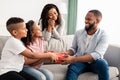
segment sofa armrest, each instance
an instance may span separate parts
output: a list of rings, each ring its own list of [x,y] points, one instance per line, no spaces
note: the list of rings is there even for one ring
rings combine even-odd
[[[105,58],[108,62],[109,66],[113,66],[118,68],[119,70],[119,74],[120,72],[120,46],[116,45],[109,45],[109,46],[105,54]]]

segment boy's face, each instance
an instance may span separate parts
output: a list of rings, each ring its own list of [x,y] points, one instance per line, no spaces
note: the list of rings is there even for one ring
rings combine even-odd
[[[14,25],[18,28],[16,30],[12,30],[14,31],[12,32],[15,38],[16,37],[18,39],[20,39],[27,36],[27,31],[26,27],[25,22],[20,22],[22,23],[18,23]]]

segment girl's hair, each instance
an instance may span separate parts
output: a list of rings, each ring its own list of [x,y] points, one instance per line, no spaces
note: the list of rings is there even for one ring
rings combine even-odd
[[[39,20],[38,26],[39,24],[40,26],[40,21],[42,20],[41,24],[42,22],[42,31],[46,28],[48,28],[48,19],[49,19],[48,15],[48,11],[53,8],[56,9],[57,13],[58,13],[58,17],[56,21],[57,26],[58,25],[61,24],[61,15],[59,11],[59,10],[56,5],[52,4],[49,4],[45,5],[42,11],[41,16]]]
[[[26,27],[28,31],[27,32],[27,37],[21,39],[25,46],[30,45],[31,42],[32,44],[33,38],[32,37],[33,25],[35,22],[32,20],[31,20],[26,23]]]

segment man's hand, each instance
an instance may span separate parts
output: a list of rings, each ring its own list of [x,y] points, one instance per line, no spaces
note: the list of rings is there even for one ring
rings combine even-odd
[[[74,54],[72,50],[67,50],[69,51],[63,53],[66,55],[73,55]]]
[[[71,56],[67,55],[65,57],[67,58],[62,59],[62,63],[60,64],[65,64],[63,65],[68,64],[69,64],[73,62],[74,62],[75,56]]]

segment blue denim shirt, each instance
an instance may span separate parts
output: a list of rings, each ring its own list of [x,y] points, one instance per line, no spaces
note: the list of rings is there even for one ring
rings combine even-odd
[[[100,58],[103,58],[104,55],[106,50],[107,50],[108,46],[108,37],[104,30],[103,30],[99,28],[98,29],[92,36],[89,42],[89,44],[87,50],[86,49],[86,45],[87,31],[86,33],[85,29],[80,30],[76,32],[73,40],[72,47],[70,48],[75,54],[77,56],[88,54],[89,54],[94,58],[92,59],[96,60]]]

